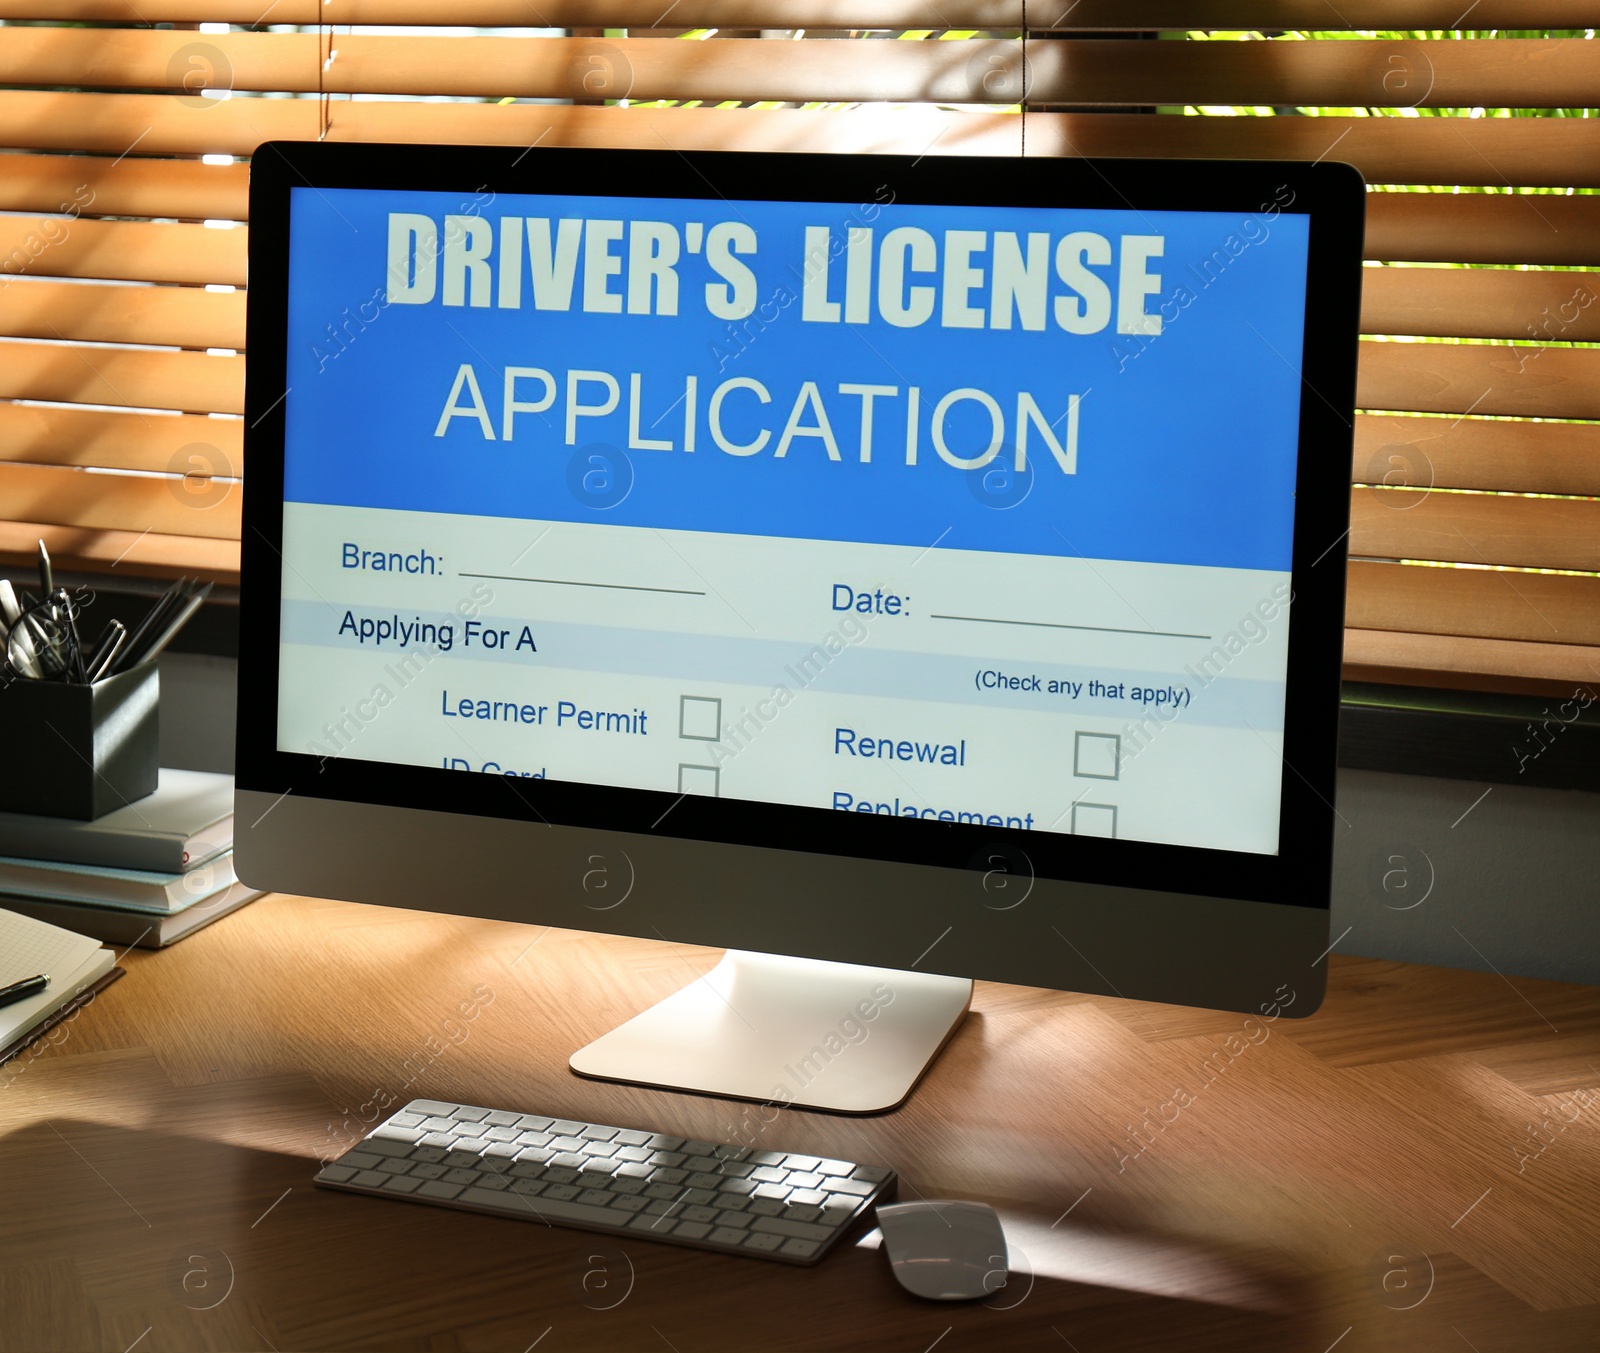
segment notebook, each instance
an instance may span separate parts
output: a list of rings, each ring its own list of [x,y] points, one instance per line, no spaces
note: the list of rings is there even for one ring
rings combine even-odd
[[[95,865],[172,874],[184,871],[232,847],[234,777],[223,774],[162,767],[157,790],[147,796],[92,821],[0,811],[0,854],[58,861],[75,865]]]
[[[46,990],[13,1004],[0,1006],[0,1049],[8,1050],[31,1032],[47,1024],[51,1017],[113,970],[116,955],[94,939],[6,910],[0,910],[0,987],[47,972],[52,980]]]

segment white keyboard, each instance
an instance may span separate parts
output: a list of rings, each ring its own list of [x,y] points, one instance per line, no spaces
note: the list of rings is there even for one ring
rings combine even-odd
[[[315,1184],[342,1190],[805,1265],[817,1263],[868,1209],[894,1195],[896,1176],[891,1169],[802,1154],[693,1140],[641,1130],[428,1100],[414,1100],[315,1176]]]

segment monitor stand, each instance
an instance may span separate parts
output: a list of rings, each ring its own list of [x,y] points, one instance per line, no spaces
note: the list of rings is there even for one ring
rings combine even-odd
[[[831,1112],[871,1115],[898,1107],[957,1028],[971,1004],[971,979],[729,950],[710,972],[572,1055],[571,1070],[588,1077]]]

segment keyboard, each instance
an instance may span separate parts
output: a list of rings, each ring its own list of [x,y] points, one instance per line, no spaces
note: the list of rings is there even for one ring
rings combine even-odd
[[[431,1100],[413,1100],[314,1177],[322,1187],[803,1265],[818,1263],[871,1207],[894,1196],[897,1175],[888,1168],[802,1154],[689,1139],[649,1131]]]

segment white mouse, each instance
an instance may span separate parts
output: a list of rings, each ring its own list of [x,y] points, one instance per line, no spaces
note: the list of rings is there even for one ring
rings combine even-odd
[[[1006,1284],[1009,1252],[997,1213],[987,1204],[965,1201],[932,1201],[924,1200],[877,1207],[876,1215],[893,1275],[903,1288],[917,1296],[937,1300],[969,1300],[989,1296]]]

